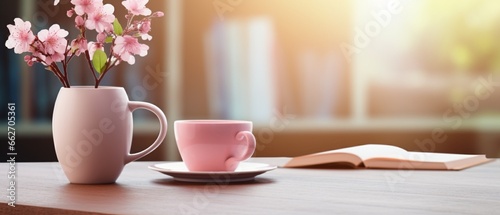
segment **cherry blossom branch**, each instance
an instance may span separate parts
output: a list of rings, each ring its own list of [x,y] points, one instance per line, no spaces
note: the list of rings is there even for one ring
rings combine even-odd
[[[151,40],[149,33],[151,29],[151,18],[164,16],[162,12],[153,12],[146,6],[147,0],[124,0],[120,3],[127,9],[126,24],[124,30],[114,15],[114,6],[110,4],[104,4],[102,0],[76,0],[71,2],[74,6],[65,14],[69,17],[75,16],[75,26],[80,32],[77,38],[70,41],[65,38],[69,35],[68,31],[61,29],[58,24],[54,24],[48,29],[43,29],[35,35],[31,30],[31,23],[18,18],[14,19],[14,25],[7,25],[10,35],[4,45],[9,49],[13,49],[16,54],[28,52],[24,59],[28,65],[32,66],[35,62],[41,63],[59,79],[64,87],[70,87],[68,67],[73,57],[84,53],[89,68],[95,81],[95,88],[98,88],[99,84],[110,70],[122,62],[134,64],[136,55],[143,57],[147,55],[150,46],[139,43],[139,37],[143,40]],[[86,37],[86,30],[94,30],[98,33],[96,42],[89,42]],[[58,5],[60,0],[54,0],[54,5]],[[137,16],[144,16],[142,19],[134,20]],[[106,55],[105,48],[109,48],[109,55]]]
[[[128,16],[127,19],[127,25],[126,25],[124,34],[128,33],[130,27],[132,23],[132,21],[134,17],[134,15],[130,13],[125,16]]]
[[[54,73],[60,77],[63,81],[63,86],[69,88],[70,86],[69,82],[66,75],[63,74],[60,70],[56,63],[53,63],[52,62],[51,67],[54,71]]]
[[[68,85],[69,83],[67,70],[67,66],[69,62],[72,58],[75,55],[73,54],[72,53],[68,60],[67,54],[68,56],[69,52],[68,49],[64,54],[64,60],[62,62],[64,74],[66,81],[67,79]]]
[[[63,75],[60,70],[58,66],[53,62],[49,64],[49,63],[39,57],[33,57],[38,61],[45,65],[47,65],[48,70],[50,71],[60,80],[64,87],[68,88],[70,87],[69,82],[67,78],[67,74]],[[40,44],[43,49],[44,45],[44,44],[40,42],[40,41],[37,36],[35,39],[33,43],[29,45],[37,52],[41,54],[41,55],[48,56],[48,54],[38,48],[35,44],[36,43]],[[66,72],[66,68],[64,68],[65,74]]]
[[[112,40],[111,44],[112,44],[110,48],[110,55],[109,55],[107,60],[106,63],[104,70],[100,75],[99,77],[96,81],[96,86],[98,86],[99,85],[101,81],[110,69],[114,67],[118,61],[118,59],[111,63],[112,59],[114,55],[114,53],[113,46],[115,45],[116,35],[116,34],[113,33],[113,35],[115,38],[115,39]]]
[[[101,81],[110,69],[116,66],[116,64],[119,60],[120,59],[116,59],[112,62],[114,63],[108,64],[108,62],[106,68],[99,77],[96,84],[97,86],[99,85]]]
[[[61,72],[55,63],[52,63],[52,64],[48,66],[49,70],[53,72],[59,79],[62,83],[64,88],[70,88],[70,86],[67,80]]]
[[[88,50],[85,51],[85,56],[87,60],[88,65],[94,78],[96,83],[95,88],[98,88],[98,84],[97,83],[98,79],[95,73],[97,72],[95,71],[90,59],[90,55]]]

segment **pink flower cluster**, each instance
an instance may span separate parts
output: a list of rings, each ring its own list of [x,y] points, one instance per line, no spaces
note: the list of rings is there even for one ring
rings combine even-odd
[[[48,29],[43,29],[35,35],[31,29],[31,23],[18,18],[14,18],[14,25],[7,25],[10,34],[5,44],[7,48],[12,49],[18,54],[26,52],[31,53],[23,57],[29,66],[36,62],[43,64],[59,78],[65,87],[69,87],[67,75],[67,65],[73,56],[85,55],[98,87],[100,81],[109,69],[124,61],[130,64],[135,64],[135,55],[146,56],[150,47],[140,43],[139,38],[151,41],[152,37],[149,33],[151,29],[151,19],[164,16],[163,12],[153,12],[145,6],[149,0],[125,0],[121,3],[127,10],[126,21],[127,25],[123,28],[114,15],[115,8],[110,4],[104,4],[102,0],[71,0],[73,7],[66,13],[69,18],[74,16],[75,26],[81,33],[70,42],[66,39],[68,32],[55,23]],[[98,33],[95,41],[87,41],[86,30],[94,30]],[[56,63],[62,63],[64,71],[61,71]],[[144,16],[140,19],[133,20],[138,16]],[[55,0],[54,5],[58,4],[60,0]],[[94,58],[98,63],[93,63]],[[106,54],[106,47],[109,54]],[[104,66],[101,64],[105,61]]]
[[[68,35],[68,31],[61,29],[59,25],[55,24],[48,29],[41,30],[36,37],[31,30],[31,23],[27,21],[25,22],[19,18],[14,18],[15,25],[9,25],[7,26],[11,34],[6,42],[6,47],[10,49],[14,48],[14,52],[18,54],[26,52],[31,52],[34,56],[26,56],[25,61],[31,66],[36,61],[42,62],[46,65],[50,65],[54,62],[58,62],[63,61],[67,42],[64,38]]]

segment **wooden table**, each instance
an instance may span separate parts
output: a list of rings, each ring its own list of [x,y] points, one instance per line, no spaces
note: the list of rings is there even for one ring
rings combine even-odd
[[[175,181],[170,177],[148,169],[147,166],[159,162],[135,162],[127,165],[115,185],[76,185],[68,183],[58,163],[17,163],[17,194],[16,208],[7,205],[6,188],[9,180],[6,176],[8,164],[4,163],[0,164],[2,192],[1,196],[0,214],[492,214],[500,212],[500,160],[492,162],[461,171],[370,170],[364,169],[277,169],[259,176],[253,181],[245,183],[225,184],[195,184]],[[256,158],[253,162],[277,162],[280,160],[267,158]]]

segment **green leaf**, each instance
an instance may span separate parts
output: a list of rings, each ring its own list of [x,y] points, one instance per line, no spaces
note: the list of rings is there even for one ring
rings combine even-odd
[[[121,25],[118,20],[118,19],[115,18],[115,21],[113,23],[113,28],[116,35],[122,35],[123,33],[123,29]]]
[[[113,39],[113,37],[109,36],[107,37],[106,38],[104,42],[107,43],[112,43]]]
[[[101,50],[96,50],[93,56],[92,62],[95,69],[99,74],[103,71],[107,60],[107,57],[105,52]]]

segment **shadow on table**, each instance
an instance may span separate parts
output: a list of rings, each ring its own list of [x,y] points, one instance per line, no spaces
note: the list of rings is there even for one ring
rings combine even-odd
[[[152,183],[159,184],[159,185],[178,186],[188,185],[193,186],[217,185],[231,186],[244,185],[258,185],[275,183],[275,180],[269,178],[261,177],[256,177],[255,179],[247,181],[236,182],[226,181],[201,182],[187,182],[174,180],[173,178],[168,178],[158,179],[152,180]]]
[[[294,169],[333,169],[352,170],[356,170],[362,168],[364,168],[364,165],[361,164],[361,166],[356,166],[351,163],[347,162],[335,162],[333,163],[329,163],[313,165],[301,167],[291,167]]]
[[[71,200],[71,202],[79,202],[86,201],[91,195],[95,200],[102,199],[107,199],[107,201],[114,201],[116,200],[118,204],[123,198],[134,193],[134,188],[129,186],[117,183],[97,185],[90,185],[70,184],[70,183],[60,187],[59,189],[65,192],[56,192],[60,194],[59,198],[63,198]],[[119,197],[117,198],[108,198],[110,197]]]

